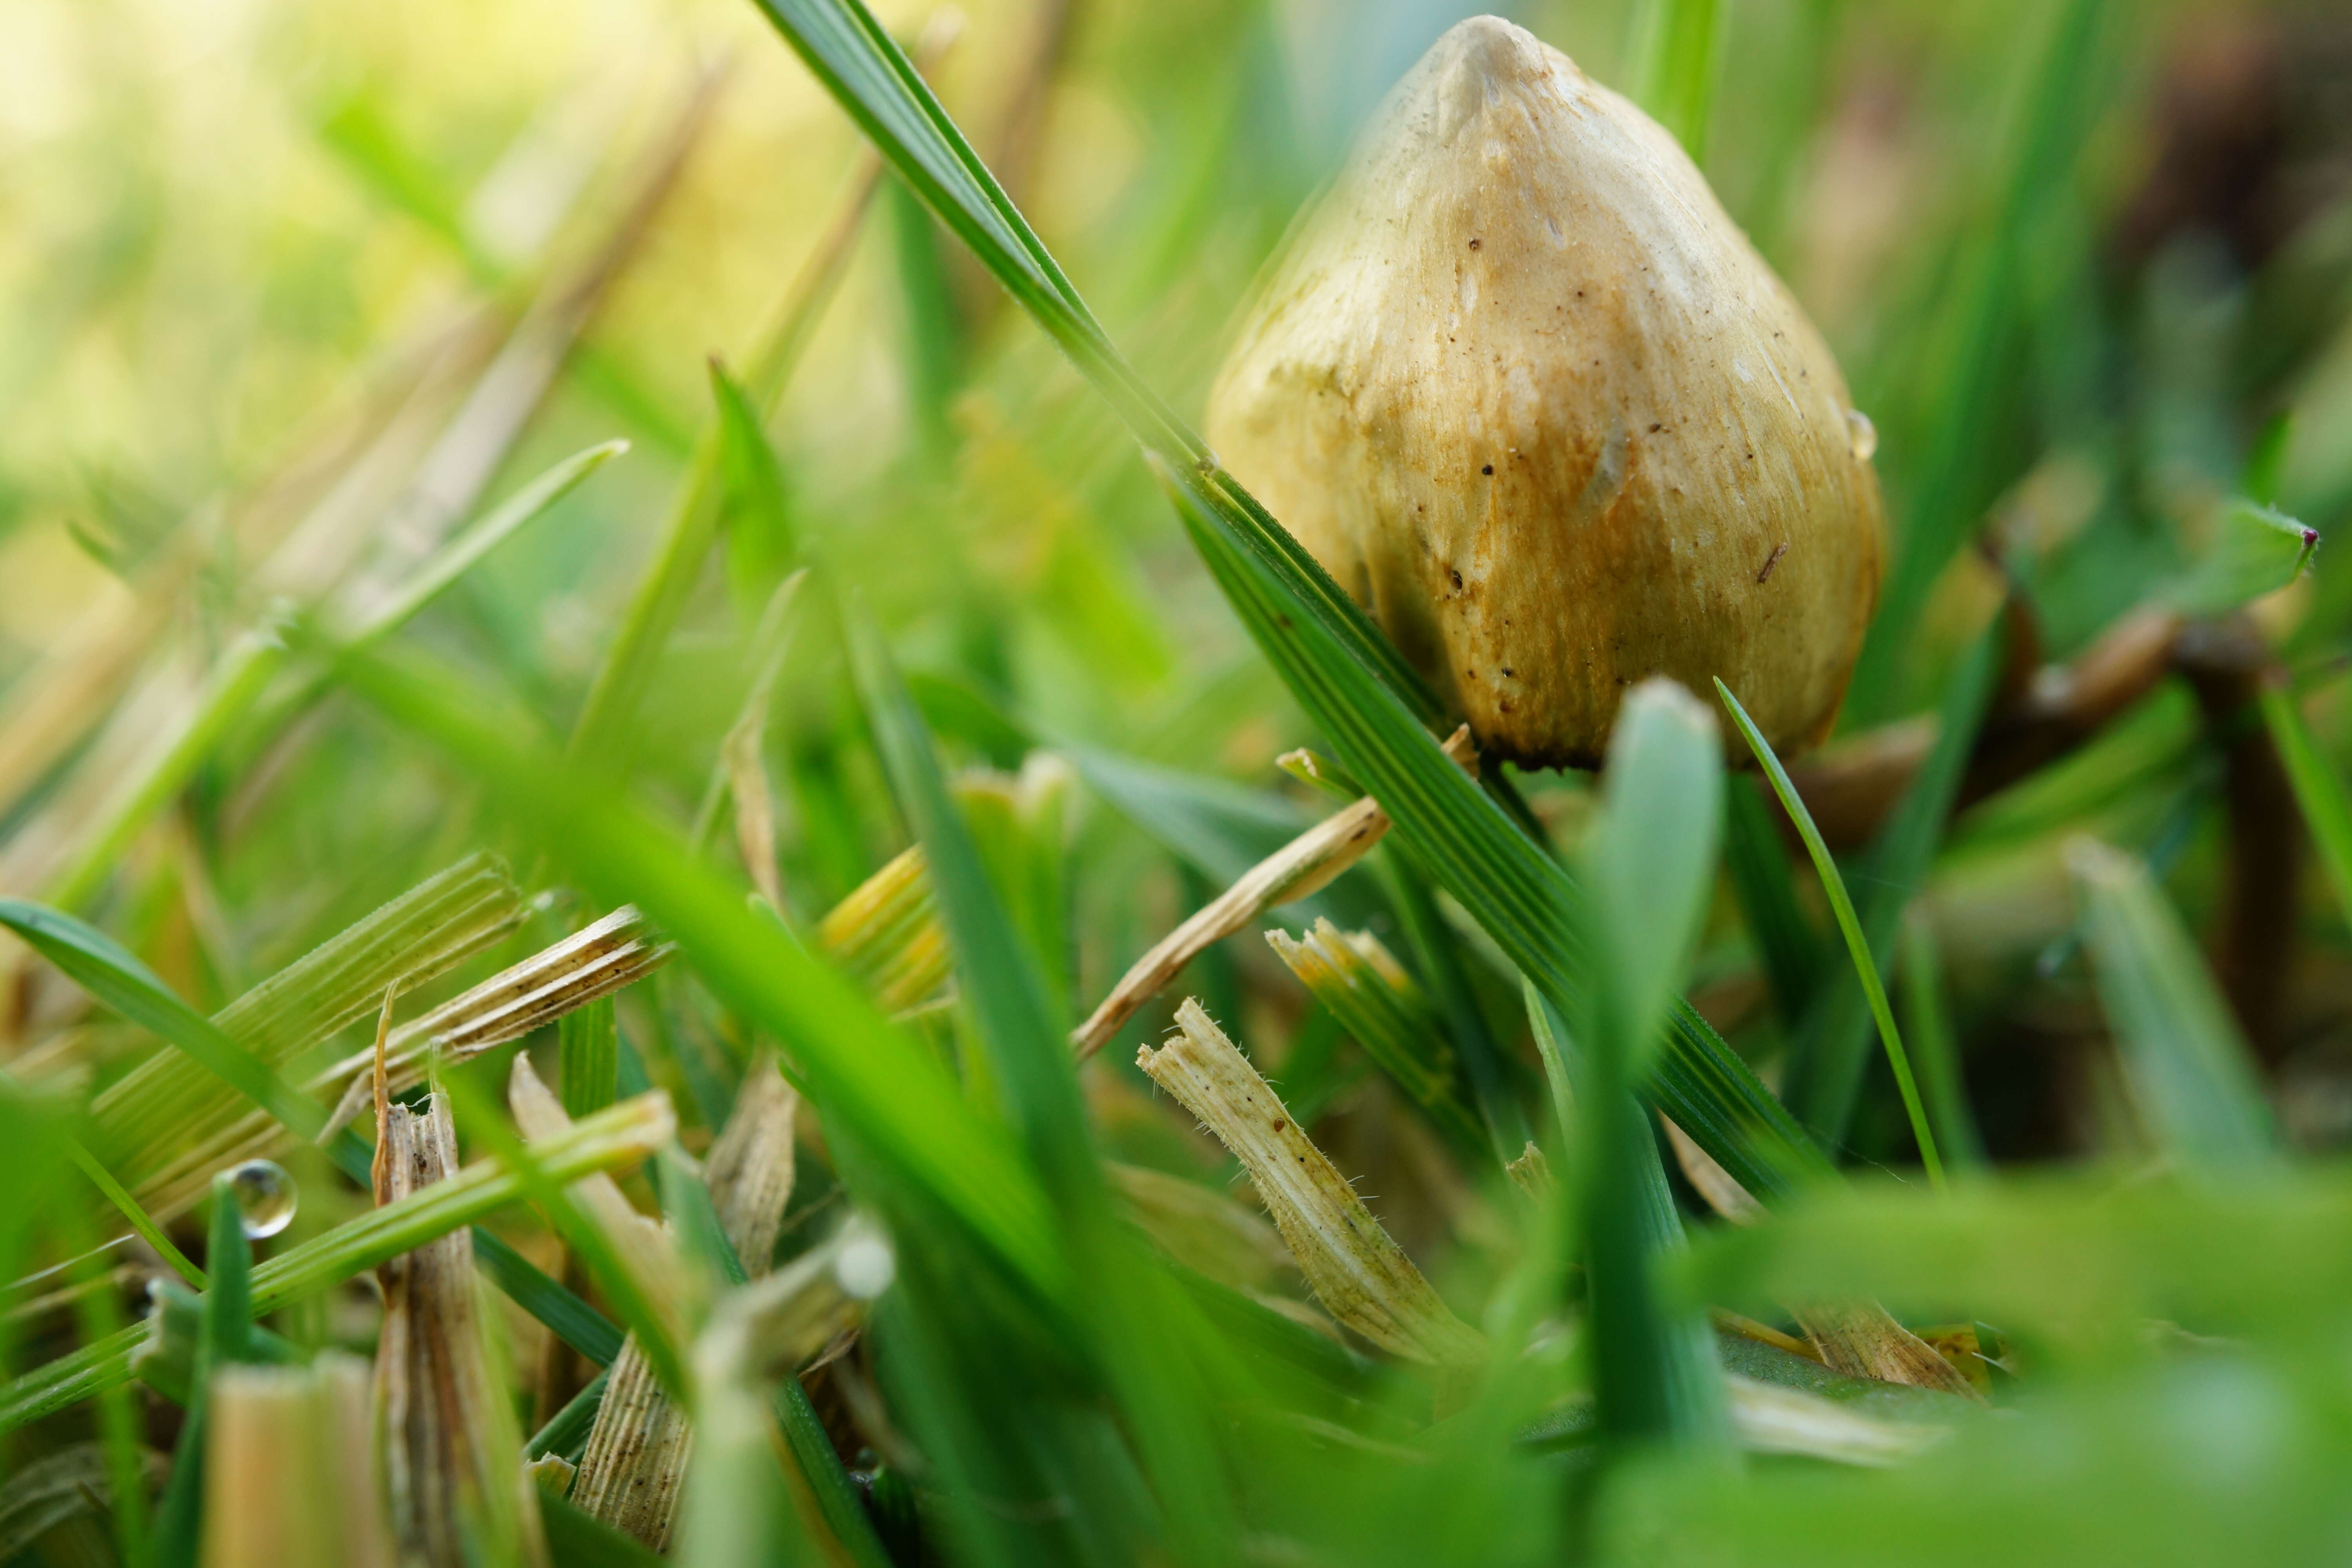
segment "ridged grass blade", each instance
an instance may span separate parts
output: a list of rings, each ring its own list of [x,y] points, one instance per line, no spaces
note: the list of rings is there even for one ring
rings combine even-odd
[[[286,1079],[183,1001],[133,955],[96,928],[59,910],[16,900],[0,900],[0,923],[23,938],[99,1003],[186,1054],[262,1108],[302,1139],[314,1139],[327,1122],[327,1112]]]
[[[1879,970],[1837,866],[1802,800],[1771,747],[1729,689],[1718,679],[1715,683],[1719,697],[1769,780],[1780,801],[1803,839],[1828,897],[1895,1076],[1931,1184],[1941,1190],[1944,1181],[1941,1163],[1881,979]]]
[[[2245,1042],[2189,933],[2140,860],[2084,837],[2068,847],[2067,860],[2084,906],[2085,935],[2101,1000],[2115,1031],[2140,1110],[2160,1147],[2190,1167],[2256,1168],[2276,1158],[2279,1136]]]

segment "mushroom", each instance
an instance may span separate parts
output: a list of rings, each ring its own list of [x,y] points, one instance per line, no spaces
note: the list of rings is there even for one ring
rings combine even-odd
[[[1825,735],[1849,680],[1882,577],[1884,521],[1868,421],[1853,411],[1833,357],[1791,295],[1727,215],[1675,140],[1627,100],[1591,81],[1568,58],[1507,21],[1484,16],[1454,26],[1391,91],[1339,176],[1271,267],[1211,395],[1207,434],[1220,458],[1370,613],[1493,752],[1531,766],[1598,764],[1622,691],[1660,672],[1698,691],[1722,677],[1778,748],[1800,748]]]

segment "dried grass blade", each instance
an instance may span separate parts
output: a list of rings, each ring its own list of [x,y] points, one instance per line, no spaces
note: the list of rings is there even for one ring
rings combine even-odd
[[[1137,1065],[1202,1121],[1244,1164],[1318,1298],[1335,1319],[1386,1351],[1413,1360],[1447,1367],[1475,1363],[1486,1352],[1486,1338],[1454,1314],[1327,1158],[1297,1124],[1274,1091],[1195,1001],[1188,999],[1177,1011],[1177,1033],[1158,1049],[1141,1047]]]
[[[469,1240],[452,1232],[382,1266],[384,1313],[374,1371],[392,1529],[403,1558],[441,1568],[464,1568],[479,1554],[537,1564],[547,1562],[536,1491],[522,1470],[520,1436],[487,1347]],[[451,1179],[458,1172],[456,1135],[445,1096],[436,1094],[420,1112],[394,1104],[388,1116],[387,1191],[394,1203]]]
[[[203,1562],[226,1568],[394,1568],[393,1542],[376,1484],[372,1441],[369,1375],[364,1363],[330,1352],[308,1367],[231,1366],[215,1374],[209,1396]]]
[[[663,1393],[634,1336],[614,1365],[570,1495],[572,1504],[659,1552],[667,1550],[694,1436],[686,1412]],[[748,1073],[733,1112],[710,1152],[704,1173],[719,1226],[749,1272],[765,1276],[793,1179],[793,1124],[799,1099],[768,1058]]]
[[[1367,796],[1313,826],[1249,870],[1218,898],[1197,911],[1135,963],[1089,1017],[1073,1033],[1073,1043],[1082,1059],[1098,1051],[1141,1006],[1171,984],[1199,952],[1249,926],[1269,908],[1307,897],[1324,887],[1366,855],[1387,833],[1391,821],[1376,801]],[[1444,742],[1447,755],[1475,774],[1475,757],[1465,725]]]

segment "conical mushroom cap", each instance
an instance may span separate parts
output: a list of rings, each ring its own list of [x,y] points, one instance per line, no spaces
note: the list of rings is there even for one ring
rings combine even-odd
[[[1597,763],[1622,690],[1660,672],[1704,693],[1721,676],[1779,748],[1802,747],[1825,734],[1849,679],[1882,575],[1883,510],[1860,419],[1827,346],[1668,132],[1523,29],[1493,16],[1454,26],[1392,91],[1337,181],[1277,260],[1212,393],[1207,434],[1220,458],[1372,614],[1493,751],[1533,765]]]

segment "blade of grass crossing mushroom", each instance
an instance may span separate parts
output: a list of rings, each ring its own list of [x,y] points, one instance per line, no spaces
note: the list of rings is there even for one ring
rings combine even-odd
[[[2115,1030],[2141,1113],[2159,1146],[2192,1168],[2260,1169],[2278,1158],[2278,1133],[2246,1045],[2189,935],[2141,861],[2092,839],[2079,837],[2067,847],[2067,862],[2084,908],[2087,942],[2102,1005]]]
[[[1169,1317],[1181,1307],[1119,1227],[1092,1141],[1072,1058],[1039,978],[992,885],[940,773],[933,742],[863,606],[852,606],[846,617],[852,661],[870,724],[900,809],[924,848],[934,896],[955,957],[960,991],[976,1021],[1004,1108],[1060,1217],[1081,1286],[1076,1293],[1090,1359],[1123,1410],[1181,1559],[1202,1563],[1222,1558],[1236,1524],[1198,1401],[1179,1384],[1168,1359],[1139,1349],[1174,1342]]]
[[[1117,352],[1068,279],[907,58],[859,0],[755,0],[800,57],[913,190],[1073,360],[1150,452],[1204,478],[1203,497],[1238,542],[1290,583],[1300,607],[1409,704],[1424,722],[1437,722],[1444,709],[1423,681],[1322,567],[1231,478],[1219,469],[1206,446],[1145,384]]]
[[[1562,1011],[1581,1011],[1581,985],[1560,916],[1574,894],[1568,873],[1523,833],[1499,805],[1446,761],[1437,742],[1368,671],[1290,609],[1280,584],[1215,527],[1181,474],[1162,470],[1180,515],[1244,625],[1358,779],[1382,803],[1407,844],[1528,979]],[[1832,1170],[1791,1116],[1688,1004],[1677,1002],[1669,1019],[1667,1048],[1657,1056],[1639,1089],[1760,1197],[1769,1202]]]
[[[1807,846],[1859,977],[1897,1083],[1931,1184],[1941,1190],[1944,1181],[1941,1163],[1878,971],[1835,862],[1771,747],[1727,686],[1717,679],[1716,689]]]
[[[1715,879],[1722,778],[1720,741],[1709,713],[1683,688],[1656,677],[1628,692],[1617,715],[1603,776],[1604,806],[1582,847],[1582,917],[1594,957],[1579,1106],[1578,1182],[1591,1303],[1597,1404],[1605,1437],[1622,1446],[1722,1447],[1728,1437],[1720,1373],[1705,1318],[1675,1310],[1660,1295],[1654,1271],[1662,1251],[1680,1244],[1680,1225],[1670,1205],[1663,1223],[1640,1196],[1664,1186],[1657,1143],[1632,1089],[1657,1043],[1671,1000],[1691,957]]]
[[[2352,796],[2348,796],[2341,777],[2320,752],[2296,703],[2291,686],[2273,680],[2263,685],[2260,698],[2263,718],[2289,778],[2304,819],[2310,830],[2342,915],[2352,919]]]

